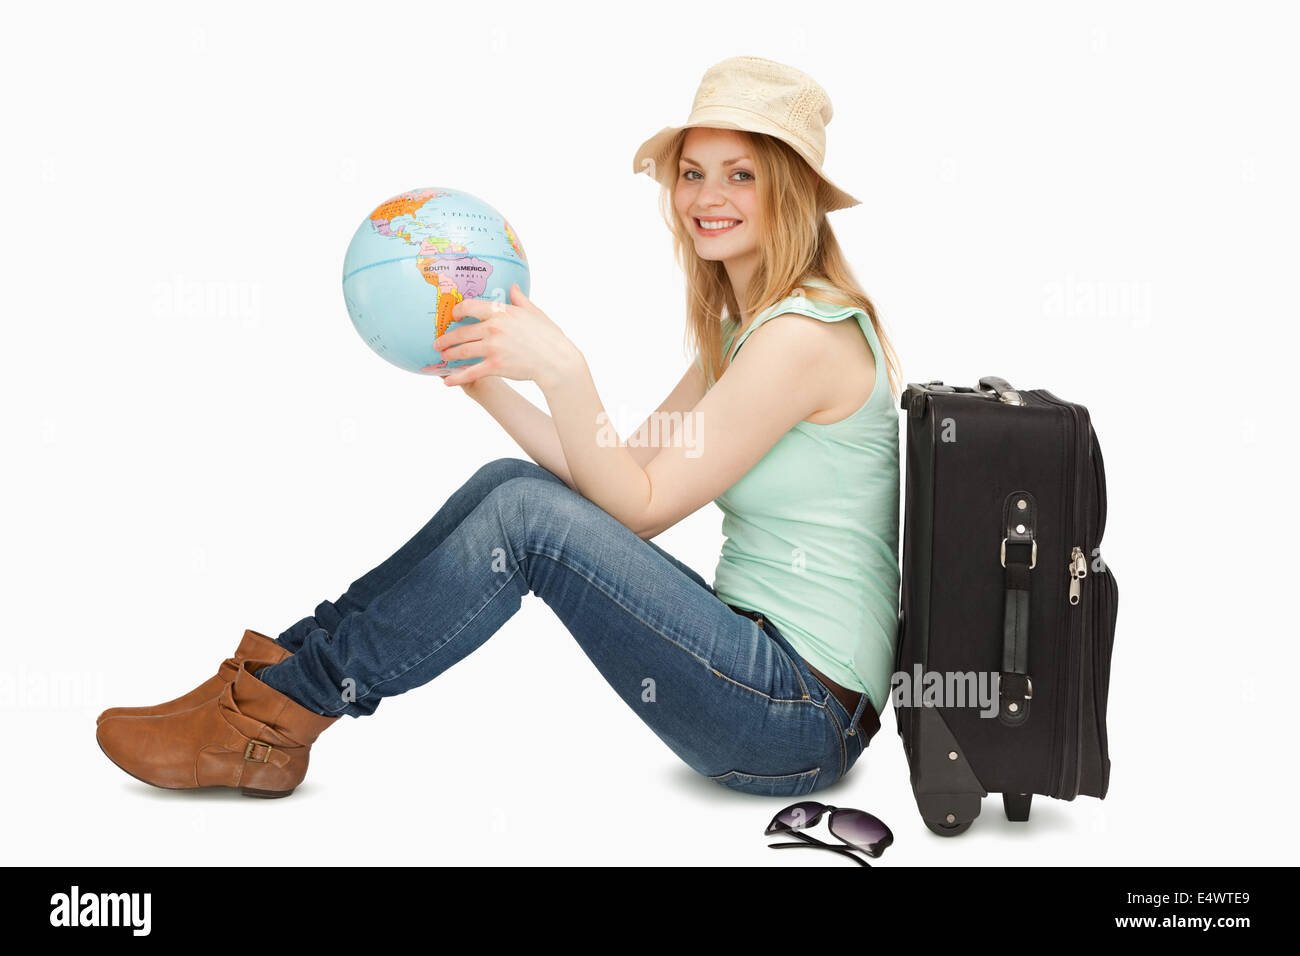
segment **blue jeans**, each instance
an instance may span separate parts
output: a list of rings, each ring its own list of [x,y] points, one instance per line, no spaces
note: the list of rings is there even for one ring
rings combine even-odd
[[[481,645],[515,613],[530,590],[550,606],[621,699],[691,768],[729,788],[763,795],[798,796],[826,787],[849,771],[865,746],[848,713],[770,621],[759,622],[734,612],[696,572],[637,534],[533,461],[504,457],[482,466],[403,547],[354,583],[337,601],[326,601],[276,638],[293,655],[258,671],[257,677],[317,714],[358,716],[373,714],[381,699],[424,685]]]

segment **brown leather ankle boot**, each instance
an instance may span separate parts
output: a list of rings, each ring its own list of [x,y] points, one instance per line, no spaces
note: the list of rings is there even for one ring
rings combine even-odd
[[[247,628],[233,657],[227,659],[220,665],[217,673],[195,689],[166,703],[143,707],[116,707],[105,710],[97,719],[97,724],[110,717],[141,716],[155,716],[183,711],[215,698],[234,678],[239,663],[248,658],[276,663],[292,654],[269,637]]]
[[[272,662],[245,660],[240,663],[233,679],[211,700],[184,711],[165,715],[105,718],[97,727],[97,739],[104,753],[125,772],[148,784],[171,789],[218,787],[238,788],[245,796],[278,797],[290,795],[305,777],[311,747],[318,735],[338,720],[309,710],[258,679],[253,672]]]

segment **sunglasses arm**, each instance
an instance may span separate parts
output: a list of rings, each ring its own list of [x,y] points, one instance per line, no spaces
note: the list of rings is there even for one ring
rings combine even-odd
[[[819,848],[834,851],[846,855],[861,865],[869,867],[872,865],[861,858],[850,848],[846,846],[839,846],[825,843],[796,830],[783,831],[803,841],[795,843],[772,843],[767,845],[771,848],[795,848],[806,847]]]

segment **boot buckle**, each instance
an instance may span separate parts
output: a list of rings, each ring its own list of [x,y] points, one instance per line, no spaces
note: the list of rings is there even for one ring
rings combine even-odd
[[[244,760],[252,760],[265,763],[269,762],[269,758],[273,748],[270,744],[257,740],[250,739],[245,747],[244,756]],[[260,757],[254,755],[254,751],[256,747],[265,747],[265,755]]]

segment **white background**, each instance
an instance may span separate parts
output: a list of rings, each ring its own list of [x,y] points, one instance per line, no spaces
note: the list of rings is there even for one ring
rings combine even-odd
[[[853,772],[817,799],[877,812],[897,834],[882,864],[1294,863],[1295,483],[1293,473],[1297,238],[1296,17],[1286,4],[691,3],[622,7],[548,4],[23,5],[7,12],[3,39],[3,414],[2,693],[4,859],[12,863],[729,863],[780,866],[852,866],[833,854],[768,854],[761,828],[783,802],[727,791],[694,774],[625,707],[546,606],[535,597],[479,651],[427,686],[384,702],[372,718],[340,720],[313,748],[309,778],[290,799],[257,802],[228,791],[176,794],[133,781],[100,754],[92,730],[101,708],[169,700],[211,675],[247,627],[275,635],[391,553],[483,462],[523,451],[468,397],[376,359],[350,326],[339,287],[343,254],[356,226],[379,201],[416,186],[450,186],[486,198],[515,224],[530,258],[533,298],[583,350],[611,415],[629,424],[653,409],[684,371],[682,286],[649,178],[632,174],[634,148],[663,126],[683,122],[703,70],[731,54],[763,55],[808,70],[833,98],[826,172],[864,202],[831,220],[903,359],[905,380],[970,384],[990,373],[1088,405],[1109,466],[1109,520],[1102,551],[1121,589],[1110,698],[1111,792],[1105,800],[1037,798],[1029,824],[1008,824],[995,794],[965,836],[943,840],[921,824],[892,714]],[[712,504],[656,539],[711,580],[721,540]]]

